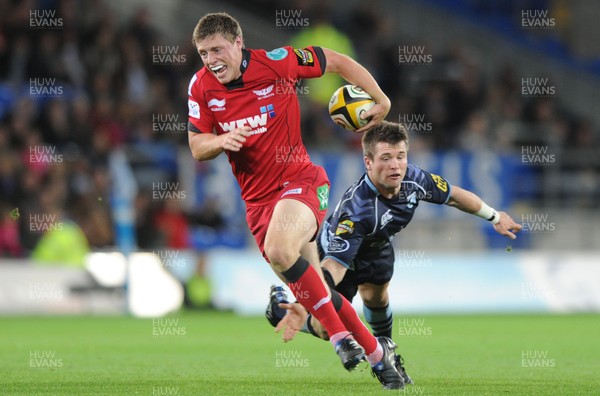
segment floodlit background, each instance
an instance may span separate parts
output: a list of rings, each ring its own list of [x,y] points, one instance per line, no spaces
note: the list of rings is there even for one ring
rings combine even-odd
[[[476,193],[494,208],[506,211],[525,228],[514,242],[496,235],[489,223],[451,208],[422,203],[410,226],[395,237],[396,270],[391,289],[391,305],[396,312],[600,312],[600,156],[600,30],[596,27],[600,4],[594,1],[568,0],[491,1],[487,0],[345,1],[209,1],[159,0],[0,1],[0,314],[72,314],[105,313],[157,317],[186,306],[262,315],[270,284],[278,281],[259,254],[245,224],[244,207],[225,156],[209,162],[195,163],[187,145],[187,85],[202,64],[190,41],[196,21],[206,12],[228,11],[241,22],[246,47],[272,49],[285,45],[321,45],[351,55],[370,70],[393,103],[387,120],[408,124],[411,139],[409,161]],[[303,137],[313,161],[325,167],[332,183],[330,209],[363,170],[359,136],[336,127],[326,113],[329,95],[344,82],[333,77],[299,83],[297,90],[303,113]]]

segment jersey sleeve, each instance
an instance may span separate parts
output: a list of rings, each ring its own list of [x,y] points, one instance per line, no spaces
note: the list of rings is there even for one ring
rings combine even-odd
[[[363,222],[358,221],[354,218],[347,215],[343,215],[338,219],[337,223],[331,224],[327,234],[327,242],[322,246],[324,254],[324,258],[331,258],[338,262],[349,269],[361,245],[365,236],[368,232],[367,225]]]
[[[212,133],[214,124],[214,120],[211,110],[210,112],[201,92],[201,88],[198,79],[198,74],[195,74],[190,81],[188,89],[188,130],[192,132],[201,133]]]
[[[313,78],[322,76],[325,72],[326,66],[326,61],[324,53],[321,47],[315,46],[311,46],[300,49],[291,48],[294,55],[291,61],[290,70],[295,72],[295,77],[302,78]]]
[[[266,53],[266,57],[269,59],[270,67],[276,70],[279,75],[284,78],[294,79],[305,78],[314,78],[322,76],[325,72],[326,66],[326,61],[324,53],[321,47],[315,46],[311,46],[303,48],[294,48],[290,46],[279,48]]]
[[[446,179],[439,175],[423,170],[417,168],[417,172],[419,173],[420,183],[425,190],[425,194],[420,199],[427,202],[439,204],[445,204],[449,199],[451,192],[451,184]]]

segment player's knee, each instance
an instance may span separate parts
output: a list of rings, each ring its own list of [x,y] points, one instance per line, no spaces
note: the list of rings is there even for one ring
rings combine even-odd
[[[290,249],[274,244],[265,244],[265,253],[271,263],[278,271],[282,272],[287,270],[293,265],[297,258],[298,254],[293,254]]]
[[[361,284],[358,289],[362,300],[364,304],[371,308],[382,308],[389,304],[389,296],[387,290],[387,285],[380,286],[376,285],[368,284]]]
[[[372,293],[374,294],[370,294],[367,296],[361,296],[364,304],[371,308],[380,308],[384,307],[388,304],[388,300],[387,296],[378,294],[376,293]]]

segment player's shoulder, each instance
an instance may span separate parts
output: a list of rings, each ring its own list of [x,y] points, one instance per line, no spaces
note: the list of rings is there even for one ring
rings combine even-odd
[[[350,187],[346,191],[340,206],[345,212],[359,213],[363,213],[373,206],[373,203],[377,195],[369,184],[366,173],[360,178]]]
[[[293,48],[290,46],[282,46],[270,50],[264,49],[247,49],[249,52],[252,58],[263,60],[269,62],[276,62],[284,60],[293,54]]]
[[[412,164],[409,163],[407,167],[406,173],[404,178],[403,181],[410,181],[415,182],[420,184],[424,179],[428,173],[428,172],[420,168],[419,166]]]
[[[320,47],[310,46],[303,48],[298,48],[288,45],[269,50],[263,49],[252,49],[248,50],[253,58],[260,61],[271,64],[285,64],[285,61],[296,63],[300,66],[310,66],[315,64],[315,59],[322,55],[322,50]]]
[[[406,170],[405,176],[403,179],[402,183],[405,187],[403,188],[414,189],[412,188],[423,189],[427,189],[427,176],[428,172],[425,171],[418,166],[413,164],[409,163]]]
[[[188,95],[193,97],[193,93],[200,90],[204,90],[210,85],[211,75],[206,67],[202,67],[202,68],[193,74],[188,85]]]
[[[412,180],[417,176],[418,176],[423,172],[421,168],[418,166],[411,163],[409,163],[406,169],[406,173],[404,179],[405,180],[409,179]]]

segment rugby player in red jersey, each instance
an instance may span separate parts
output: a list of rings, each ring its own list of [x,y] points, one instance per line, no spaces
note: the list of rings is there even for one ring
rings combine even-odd
[[[363,132],[384,119],[390,108],[390,101],[367,70],[349,57],[325,48],[311,46],[301,49],[282,47],[270,51],[245,49],[239,23],[227,13],[212,13],[202,17],[193,31],[193,42],[205,66],[191,78],[188,90],[189,119],[188,128],[189,144],[194,158],[199,161],[211,160],[225,151],[247,207],[247,222],[263,255],[278,276],[287,283],[298,301],[324,326],[345,368],[351,370],[366,358],[374,369],[380,371],[387,387],[393,388],[402,385],[402,380],[393,363],[394,354],[387,344],[378,342],[370,333],[347,300],[326,286],[320,267],[315,238],[327,209],[329,182],[324,170],[311,162],[301,139],[299,106],[294,83],[301,78],[317,78],[328,72],[335,72],[351,83],[361,87],[372,96],[376,105],[363,116],[371,120],[357,132]]]

